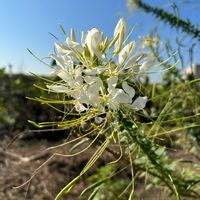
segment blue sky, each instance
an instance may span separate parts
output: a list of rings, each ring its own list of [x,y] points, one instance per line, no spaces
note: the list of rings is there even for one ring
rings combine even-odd
[[[63,43],[65,39],[59,28],[58,23],[62,24],[66,31],[69,31],[72,26],[78,35],[82,30],[86,31],[93,27],[99,28],[111,37],[116,23],[121,16],[126,18],[129,26],[136,25],[136,26],[133,36],[137,41],[138,36],[143,36],[147,34],[153,25],[156,25],[157,22],[153,16],[140,12],[134,13],[129,13],[126,3],[126,0],[0,0],[0,67],[6,67],[9,63],[13,65],[13,72],[32,72],[40,74],[48,73],[49,71],[48,67],[37,61],[33,56],[28,53],[27,48],[31,49],[33,52],[41,58],[48,56],[53,49],[53,47],[55,40],[48,32],[50,32],[57,36]],[[200,8],[199,0],[193,0],[193,4],[181,4],[181,17],[190,19],[195,23],[199,24],[200,18],[198,11]],[[160,6],[168,10],[172,11],[170,5],[172,1],[162,0],[146,0],[145,2]],[[173,38],[173,32],[160,22],[160,33],[163,38],[167,38],[171,33]],[[181,0],[174,1],[179,5],[180,5]]]

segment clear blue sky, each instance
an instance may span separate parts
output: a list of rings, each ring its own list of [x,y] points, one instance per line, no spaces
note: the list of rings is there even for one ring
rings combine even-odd
[[[129,13],[126,3],[126,0],[0,0],[0,67],[4,67],[10,63],[13,67],[13,72],[32,72],[40,74],[49,73],[48,67],[43,65],[30,55],[26,49],[28,48],[41,58],[48,56],[53,49],[55,39],[47,32],[51,32],[59,38],[61,42],[65,40],[58,26],[58,22],[62,24],[66,31],[69,31],[72,26],[75,30],[78,35],[82,30],[86,31],[93,27],[97,27],[104,31],[106,35],[112,36],[114,27],[119,18],[123,16],[127,19],[129,26],[136,25],[136,28],[132,36],[137,40],[138,37],[146,35],[151,28],[156,22],[155,18],[150,15],[139,12],[135,14]],[[180,7],[182,17],[191,19],[195,23],[200,23],[200,16],[198,12],[200,9],[200,0],[193,0],[194,4],[184,4]],[[168,10],[172,10],[170,6],[171,1],[163,0],[146,0],[145,2],[160,6]],[[161,23],[160,26],[160,33],[162,37],[166,37],[173,33]],[[174,0],[179,6],[181,1],[182,0]]]

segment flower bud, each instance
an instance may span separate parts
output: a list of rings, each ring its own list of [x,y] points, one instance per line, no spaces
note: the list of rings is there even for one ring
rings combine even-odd
[[[132,51],[135,44],[135,42],[133,41],[129,43],[120,51],[118,58],[118,61],[119,65],[122,65],[127,58],[129,57]]]
[[[120,53],[119,52],[121,48],[125,38],[126,28],[126,23],[124,19],[122,17],[118,22],[115,28],[114,33],[114,38],[117,37],[118,37],[118,39],[115,44],[115,47],[114,54]]]
[[[99,46],[102,41],[102,32],[96,28],[91,29],[90,32],[89,30],[85,39],[85,42],[89,50],[92,57],[94,56],[94,53],[95,55],[97,51],[98,53]]]

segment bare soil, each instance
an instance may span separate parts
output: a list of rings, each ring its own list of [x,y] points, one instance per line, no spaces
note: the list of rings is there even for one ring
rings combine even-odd
[[[54,157],[49,160],[47,159],[51,157],[52,152],[47,150],[48,147],[62,143],[62,140],[54,142],[44,139],[33,138],[29,139],[18,138],[11,144],[13,137],[9,137],[8,134],[1,131],[0,138],[0,199],[5,200],[53,200],[62,187],[63,187],[71,180],[78,175],[90,157],[93,153],[93,148],[81,154],[81,156],[76,156],[68,158],[64,157]],[[152,189],[148,191],[144,191],[143,182],[138,182],[136,185],[136,193],[135,200],[171,200],[174,199],[165,192],[158,189]],[[85,178],[83,178],[68,196],[62,199],[71,200],[79,199],[79,195],[86,185]],[[96,163],[96,167],[103,166],[112,159],[111,155],[105,153]],[[69,154],[69,146],[66,146],[61,153],[65,154]],[[32,177],[31,181],[23,186],[20,186],[25,183]],[[95,169],[95,166],[88,174],[87,176],[91,174]]]
[[[32,200],[50,200],[55,198],[55,196],[60,190],[63,187],[70,181],[78,175],[94,152],[91,149],[88,151],[81,154],[81,156],[76,156],[68,158],[59,156],[55,156],[51,158],[53,151],[47,151],[47,148],[53,146],[57,145],[63,142],[62,140],[55,142],[43,139],[17,139],[11,144],[13,138],[7,137],[5,133],[0,139],[0,199],[5,200],[25,200],[23,199]],[[77,199],[81,192],[86,185],[84,177],[80,182],[75,188],[70,195],[63,199]],[[102,166],[106,164],[106,161],[110,160],[108,155],[104,155],[96,164],[96,166]],[[67,146],[58,153],[69,154],[70,146]],[[28,181],[32,176],[32,178],[29,184],[24,184]],[[90,175],[94,169],[87,175]],[[23,184],[25,185],[21,186]]]

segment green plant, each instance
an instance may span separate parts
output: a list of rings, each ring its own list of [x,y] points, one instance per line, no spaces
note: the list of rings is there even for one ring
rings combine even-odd
[[[179,29],[197,39],[200,40],[200,31],[198,27],[199,26],[193,25],[191,21],[182,19],[178,16],[168,12],[160,8],[156,7],[154,7],[144,2],[142,1],[144,0],[130,0],[130,4],[136,4],[137,7],[145,11],[145,12],[153,14],[155,17],[163,21],[168,24],[172,27]]]
[[[171,115],[181,99],[176,97],[178,91],[187,89],[188,86],[200,80],[191,81],[187,83],[178,83],[173,87],[166,91],[162,90],[162,84],[159,89],[155,90],[155,87],[145,86],[140,78],[150,73],[149,69],[152,67],[158,67],[167,61],[162,61],[161,63],[155,62],[155,56],[147,52],[139,52],[135,55],[131,55],[135,46],[135,41],[128,42],[130,34],[126,37],[126,25],[124,20],[120,19],[115,29],[113,38],[109,39],[99,30],[95,28],[91,29],[86,35],[82,33],[81,44],[76,41],[75,31],[71,30],[71,37],[67,37],[66,44],[55,44],[55,53],[51,55],[57,64],[54,68],[55,74],[61,79],[57,80],[45,80],[47,87],[40,87],[45,91],[57,94],[57,99],[39,97],[31,99],[50,106],[63,114],[63,119],[57,121],[36,123],[32,121],[29,122],[40,128],[47,127],[71,128],[74,137],[72,140],[51,148],[56,149],[64,146],[70,143],[74,144],[73,149],[79,147],[78,151],[73,154],[63,155],[59,153],[54,153],[53,156],[60,156],[69,157],[81,154],[92,146],[96,150],[78,176],[76,177],[61,190],[55,199],[58,200],[69,193],[74,187],[85,175],[102,155],[106,151],[112,154],[114,160],[108,164],[102,177],[102,171],[97,170],[97,174],[90,179],[93,182],[79,195],[82,196],[89,192],[91,193],[89,199],[112,199],[117,195],[108,193],[108,196],[101,195],[104,191],[108,184],[113,186],[110,191],[117,189],[121,198],[124,194],[127,199],[134,199],[135,185],[135,180],[139,177],[145,178],[147,186],[165,187],[178,200],[185,196],[193,198],[199,198],[200,194],[198,193],[200,178],[196,173],[192,178],[189,173],[183,173],[176,167],[185,161],[174,159],[168,153],[167,148],[167,144],[174,132],[182,131],[188,128],[200,126],[195,120],[192,124],[190,119],[194,120],[199,114],[184,116]],[[131,176],[125,178],[117,176],[123,171],[131,174]],[[156,115],[152,117],[152,109],[156,109]],[[58,107],[63,104],[66,109],[63,110]],[[116,182],[121,184],[120,191],[117,187]],[[176,65],[164,69],[166,72]],[[177,127],[170,126],[175,123]],[[114,143],[116,148],[111,148]],[[147,104],[151,101],[151,105]]]

